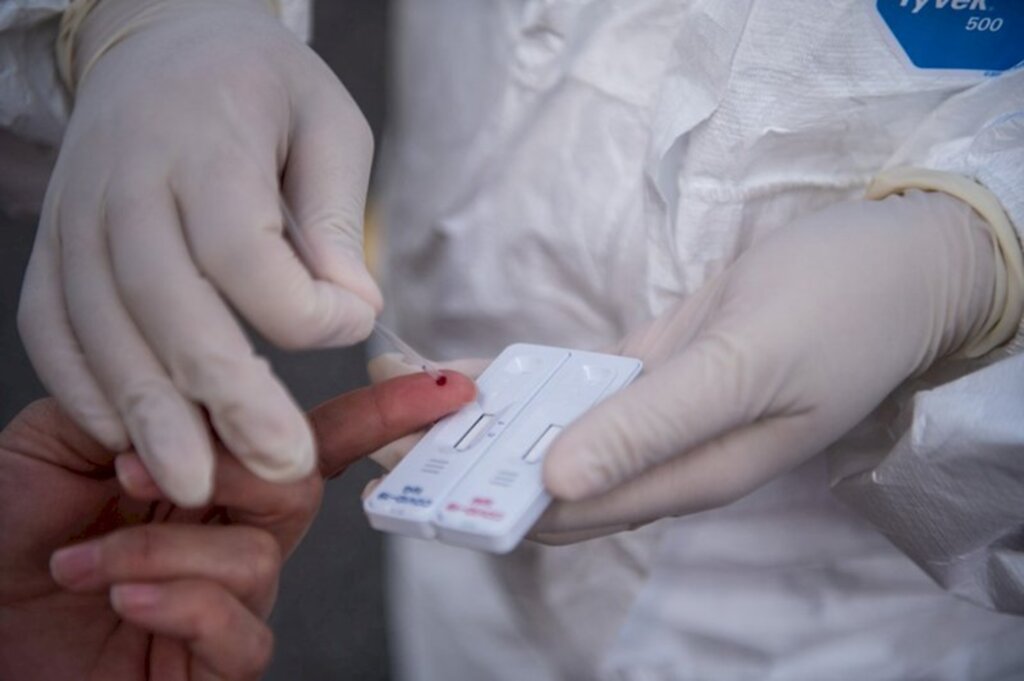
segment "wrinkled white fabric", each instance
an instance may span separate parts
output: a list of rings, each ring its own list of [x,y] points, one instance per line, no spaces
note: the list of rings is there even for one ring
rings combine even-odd
[[[831,483],[839,494],[948,590],[972,601],[1019,614],[1024,613],[1024,551],[1019,530],[1024,519],[1024,497],[1017,486],[1024,480],[1024,405],[1024,355],[1019,354],[952,381],[940,383],[941,373],[908,387],[892,407],[901,411],[895,422],[905,426],[891,432],[892,450],[851,445],[832,453]],[[871,424],[865,424],[847,438],[852,443],[872,442]]]
[[[509,0],[490,3],[446,0],[404,3],[396,9],[396,103],[387,158],[388,314],[409,342],[438,359],[492,355],[514,340],[603,348],[697,289],[758,240],[794,219],[840,200],[859,197],[874,174],[891,165],[913,165],[968,175],[992,190],[1020,230],[1024,160],[1020,130],[1024,73],[930,72],[914,68],[886,36],[871,2],[745,2]],[[921,491],[929,485],[929,461],[950,460],[949,471],[976,471],[957,498],[970,500],[1015,478],[1000,466],[999,451],[1019,450],[1024,399],[1019,382],[992,383],[976,363],[929,374],[932,399],[913,398],[920,385],[903,390],[828,452],[835,471],[822,456],[726,508],[568,547],[526,546],[504,559],[408,540],[392,544],[392,620],[401,679],[986,679],[1011,678],[1024,667],[1024,620],[984,609],[945,591],[869,523],[874,523],[954,592],[982,601],[987,568],[1018,569],[1020,516],[1012,508],[972,506],[950,537],[941,521],[893,520],[895,512],[953,512],[940,495],[923,507],[898,502],[904,487],[876,485],[862,492],[874,466],[891,451]],[[1010,373],[1012,348],[987,356],[995,374]],[[991,423],[983,409],[994,398],[1002,401],[1008,417]],[[971,550],[959,569],[941,575],[950,552]],[[1016,603],[996,593],[998,605],[1012,610]],[[999,578],[1001,595],[1014,580]],[[846,506],[829,489],[834,480]]]
[[[71,0],[5,0],[0,5],[0,127],[32,142],[55,146],[59,143],[69,111],[69,103],[56,69],[54,49],[61,14],[70,4]],[[298,36],[308,43],[311,33],[311,0],[279,0],[280,16],[283,23]]]
[[[13,215],[29,216],[38,213],[54,158],[53,151],[59,142],[68,114],[68,103],[55,67],[54,48],[60,12],[67,6],[69,0],[8,0],[0,4],[0,159],[5,160],[0,166],[0,211]]]
[[[60,15],[70,0],[13,0],[0,5],[0,126],[30,141],[55,146],[59,141],[68,113],[68,102],[55,67],[54,47]]]

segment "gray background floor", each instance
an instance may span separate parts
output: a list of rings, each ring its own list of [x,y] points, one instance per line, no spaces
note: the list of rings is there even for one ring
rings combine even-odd
[[[368,528],[359,506],[359,491],[377,471],[372,463],[360,463],[328,486],[322,510],[309,535],[285,568],[278,604],[272,620],[278,640],[274,663],[265,678],[271,681],[358,679],[373,680],[389,678],[384,616],[382,546],[380,536]],[[367,116],[379,137],[385,114],[385,32],[388,3],[383,0],[321,0],[316,7],[314,46],[339,75]],[[28,402],[43,395],[19,340],[14,321],[21,280],[36,226],[33,219],[14,220],[0,216],[0,424],[4,424]],[[259,345],[302,404],[309,406],[366,382],[362,348],[287,354]]]

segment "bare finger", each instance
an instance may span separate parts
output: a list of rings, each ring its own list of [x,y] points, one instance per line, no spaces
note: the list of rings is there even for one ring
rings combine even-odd
[[[358,458],[365,456],[390,442],[417,431],[473,400],[476,394],[475,384],[465,376],[446,370],[447,380],[441,385],[424,373],[397,378],[342,395],[319,406],[311,412],[310,417],[320,450],[320,463],[322,475],[329,478]]]
[[[53,554],[50,565],[52,577],[68,590],[83,592],[95,591],[120,582],[166,581],[176,579],[204,579],[216,582],[262,615],[267,615],[273,600],[282,560],[280,548],[271,534],[256,528],[241,526],[218,526],[183,524],[148,524],[122,529],[97,539],[63,548]]]
[[[198,580],[177,580],[163,583],[125,583],[111,587],[110,598],[112,606],[125,620],[154,633],[182,640],[196,660],[192,672],[211,672],[226,681],[248,681],[258,679],[272,658],[273,636],[267,625],[224,588],[210,581]]]

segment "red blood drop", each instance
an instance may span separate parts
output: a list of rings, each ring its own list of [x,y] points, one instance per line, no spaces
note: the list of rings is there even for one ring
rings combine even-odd
[[[440,386],[444,386],[447,382],[447,377],[443,375],[439,376],[435,380],[436,385]]]

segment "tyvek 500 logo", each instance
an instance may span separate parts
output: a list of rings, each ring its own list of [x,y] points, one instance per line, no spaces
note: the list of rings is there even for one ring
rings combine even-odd
[[[923,69],[979,70],[989,72],[1000,72],[1014,67],[1024,62],[1024,0],[877,0],[876,7],[880,16],[913,65]]]
[[[911,13],[917,14],[930,4],[934,4],[935,9],[943,9],[948,7],[952,10],[987,11],[986,0],[900,0],[900,7],[912,7]]]

